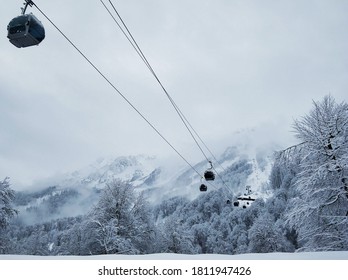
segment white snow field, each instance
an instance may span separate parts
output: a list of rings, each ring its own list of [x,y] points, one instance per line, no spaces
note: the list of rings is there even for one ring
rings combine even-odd
[[[250,254],[231,255],[215,254],[198,254],[196,255],[164,253],[159,254],[137,255],[105,255],[83,256],[43,256],[21,255],[0,255],[0,260],[134,260],[138,261],[145,260],[348,260],[348,251],[330,251],[328,252],[311,252],[289,253],[274,253],[256,254],[258,253]]]
[[[131,256],[127,255],[79,256],[69,256],[51,257],[4,255],[0,256],[0,271],[1,279],[27,279],[44,280],[51,279],[55,280],[72,279],[94,280],[113,277],[119,279],[197,279],[201,277],[205,279],[227,279],[231,278],[238,279],[262,279],[273,280],[297,278],[302,279],[326,280],[341,277],[345,274],[348,263],[348,251],[340,252],[281,253],[231,255],[196,255],[160,254]]]

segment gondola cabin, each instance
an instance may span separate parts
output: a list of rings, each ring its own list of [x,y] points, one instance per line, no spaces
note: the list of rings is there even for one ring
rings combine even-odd
[[[204,177],[206,181],[211,181],[215,180],[215,175],[213,171],[209,170],[207,170],[206,172],[205,170]]]
[[[202,192],[206,192],[207,190],[207,186],[205,184],[201,184],[200,187],[200,191]]]
[[[40,21],[32,14],[23,14],[11,20],[7,27],[8,34],[7,36],[10,42],[14,45],[19,48],[23,48],[31,46],[40,44],[45,37],[45,31],[44,27]]]

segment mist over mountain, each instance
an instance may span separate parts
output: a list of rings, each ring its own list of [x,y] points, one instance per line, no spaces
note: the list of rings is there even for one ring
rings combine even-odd
[[[9,177],[0,183],[1,204],[0,226],[6,230],[0,232],[0,252],[10,254],[64,255],[137,254],[168,253],[191,254],[233,254],[308,251],[344,251],[348,250],[347,219],[348,213],[347,142],[348,104],[336,103],[332,96],[326,96],[322,102],[315,103],[314,109],[306,117],[296,121],[294,127],[301,142],[276,152],[272,145],[251,145],[247,139],[229,147],[212,161],[208,159],[189,166],[176,166],[152,156],[125,156],[98,160],[87,167],[61,177],[45,188],[16,193],[9,188]],[[216,176],[207,176],[207,171]]]
[[[121,180],[130,183],[137,192],[142,192],[147,200],[155,205],[166,199],[177,196],[183,196],[191,200],[196,198],[200,195],[199,186],[204,180],[194,171],[197,170],[202,174],[210,167],[206,159],[194,165],[194,170],[190,166],[174,165],[153,156],[138,155],[136,156],[122,156],[114,158],[101,158],[85,167],[50,181],[51,186],[42,187],[38,190],[32,191],[19,191],[16,195],[15,205],[19,208],[20,212],[18,219],[27,224],[47,221],[58,218],[71,217],[86,214],[98,200],[100,193],[108,184],[115,180]],[[261,149],[252,153],[240,147],[234,146],[228,148],[218,157],[214,167],[218,175],[214,183],[208,184],[208,191],[223,189],[227,200],[243,193],[247,185],[251,185],[254,197],[267,197],[267,191],[268,179],[273,161],[272,157],[273,151]]]

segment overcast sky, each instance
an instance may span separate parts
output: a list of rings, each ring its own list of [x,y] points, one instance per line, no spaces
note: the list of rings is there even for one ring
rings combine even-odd
[[[263,143],[277,143],[284,146],[295,143],[291,130],[293,120],[307,114],[312,106],[312,100],[320,100],[330,92],[337,101],[347,101],[348,77],[348,1],[344,0],[160,0],[119,0],[114,3],[169,93],[197,131],[214,152],[219,153],[234,143],[237,131],[255,129],[255,137]],[[20,13],[22,0],[5,2],[0,9],[0,23],[2,27],[0,45],[0,180],[9,175],[14,188],[33,183],[37,179],[77,169],[100,157],[136,154],[140,153],[173,158],[179,157],[97,73],[68,43],[36,8],[27,8],[45,24],[46,38],[41,45],[19,50],[8,42],[6,28],[9,21]],[[194,164],[202,156],[160,87],[115,24],[99,0],[92,1],[72,0],[51,1],[35,0],[36,5],[45,13],[184,156]]]

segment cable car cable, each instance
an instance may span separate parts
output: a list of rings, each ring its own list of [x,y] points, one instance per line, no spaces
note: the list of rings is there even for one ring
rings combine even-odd
[[[185,120],[182,120],[186,126],[186,122],[210,154],[223,170],[226,171],[225,169],[219,162],[213,153],[206,144],[185,116],[164,87],[151,65],[148,61],[146,57],[123,19],[120,14],[111,0],[108,0],[113,9],[117,16],[126,30],[125,32],[120,23],[117,20],[103,1],[104,0],[100,0],[104,7],[108,12],[127,39],[143,61],[154,76],[170,100],[173,105],[177,110],[177,114]],[[193,135],[192,136],[204,155],[208,162],[210,161],[199,145]],[[187,126],[187,129],[191,132]],[[215,168],[215,172],[217,172]]]
[[[124,21],[117,10],[113,3],[109,0],[110,4],[126,30],[126,33],[116,19],[112,14],[103,1],[104,0],[100,0],[104,7],[112,17],[115,22],[127,39],[131,44],[146,65],[161,87],[173,106],[180,118],[183,123],[198,147],[208,162],[209,162],[209,158],[203,150],[197,140],[188,126],[192,127],[192,126],[172,98],[166,89],[156,73],[147,59],[137,42]],[[129,36],[125,34],[128,32]]]
[[[148,63],[132,40],[123,29],[119,22],[117,20],[114,16],[110,10],[102,0],[100,0],[104,7],[112,18],[127,39],[134,49],[135,50],[146,65],[149,69],[150,68],[148,64]]]
[[[115,91],[128,103],[155,132],[178,154],[184,161],[198,176],[202,178],[202,176],[193,165],[189,163],[187,159],[166,139],[154,125],[135,107],[127,98],[102,72],[72,41],[65,34],[43,11],[33,2],[33,5],[54,27],[68,42],[92,67],[113,89]],[[212,186],[217,189],[218,189],[213,183],[207,182]]]
[[[201,175],[193,165],[189,163],[183,155],[167,140],[151,122],[132,104],[128,99],[101,71],[79,48],[67,37],[64,33],[46,14],[33,2],[33,4],[38,10],[56,29],[70,44],[94,69],[122,98],[134,109],[151,128],[170,146],[190,167],[192,169],[201,177]]]
[[[210,162],[208,157],[200,145],[195,137],[192,132],[193,131],[204,146],[225,172],[225,170],[219,162],[203,140],[187,119],[173,99],[164,86],[161,81],[144,54],[139,45],[130,31],[128,27],[114,5],[111,0],[109,2],[117,16],[120,20],[125,29],[125,31],[110,10],[106,5],[103,0],[100,1],[109,14],[135,50],[140,57],[148,68],[159,84],[163,90],[173,106],[187,129],[198,147],[208,162]],[[214,167],[214,170],[218,175],[224,185],[231,191],[220,175]]]

